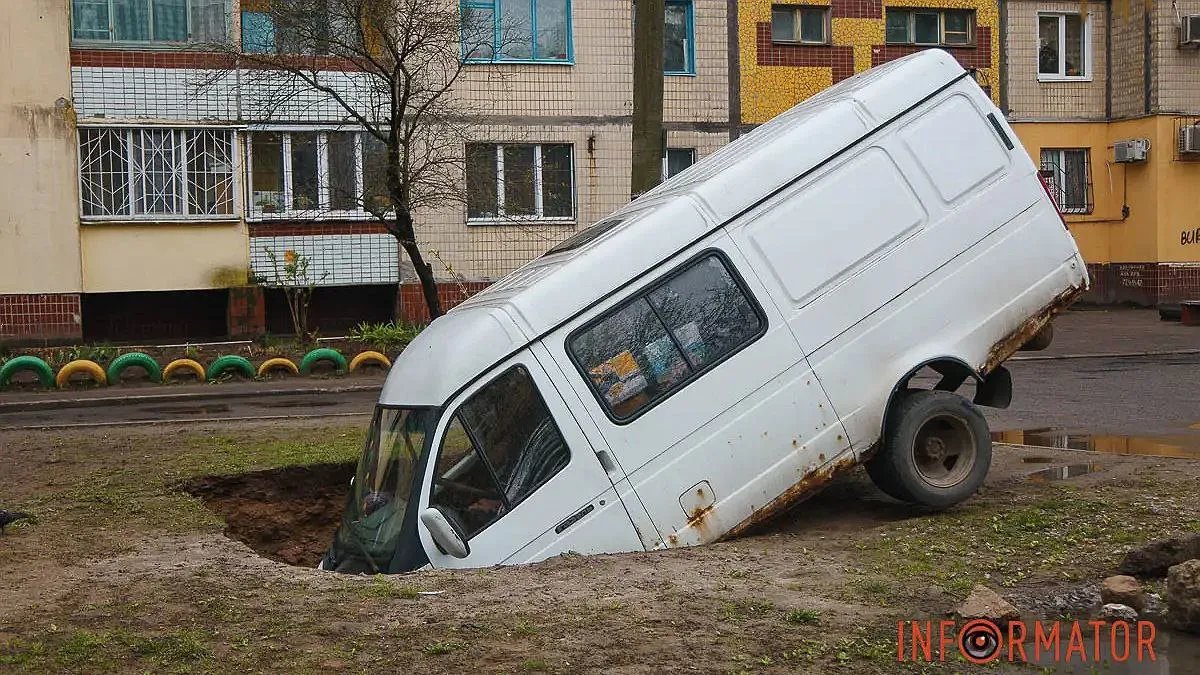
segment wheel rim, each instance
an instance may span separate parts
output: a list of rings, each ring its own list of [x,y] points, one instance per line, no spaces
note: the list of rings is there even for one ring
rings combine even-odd
[[[970,473],[975,463],[977,452],[975,435],[965,419],[951,415],[938,415],[925,421],[916,434],[913,446],[913,460],[918,473],[926,483],[939,488],[950,488],[962,482]]]

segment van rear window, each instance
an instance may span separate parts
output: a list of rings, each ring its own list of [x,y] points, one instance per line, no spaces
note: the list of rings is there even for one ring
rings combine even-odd
[[[594,394],[615,421],[626,422],[667,397],[764,333],[766,319],[721,255],[711,251],[570,335],[567,351],[590,384]]]

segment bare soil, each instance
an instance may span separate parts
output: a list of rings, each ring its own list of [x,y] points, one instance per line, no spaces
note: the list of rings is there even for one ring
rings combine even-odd
[[[989,481],[976,497],[946,512],[930,513],[891,501],[857,471],[750,537],[696,548],[593,557],[563,556],[530,566],[463,571],[435,571],[385,578],[343,576],[311,569],[341,510],[340,495],[362,438],[359,426],[333,426],[306,420],[195,426],[169,425],[84,431],[0,432],[0,508],[30,511],[36,519],[10,527],[0,549],[0,672],[463,672],[652,673],[699,672],[826,673],[965,672],[963,661],[928,666],[896,663],[896,620],[942,618],[977,582],[991,585],[1033,617],[1086,611],[1052,601],[1095,583],[1114,570],[1124,552],[1149,539],[1200,529],[1200,461],[1088,454],[998,445]],[[1031,481],[1026,476],[1039,468],[1093,461],[1093,471],[1062,481]],[[1172,651],[1173,664],[1193,673],[1200,665]]]

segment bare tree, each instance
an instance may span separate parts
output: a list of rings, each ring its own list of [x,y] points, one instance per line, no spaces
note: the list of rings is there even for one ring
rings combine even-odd
[[[348,124],[363,128],[363,189],[352,194],[330,195],[344,204],[350,202],[385,225],[414,266],[431,319],[443,314],[432,267],[424,258],[416,236],[414,214],[464,202],[463,167],[473,112],[455,91],[468,55],[489,58],[499,47],[493,16],[474,16],[451,0],[259,0],[246,4],[258,10],[266,30],[245,32],[241,45],[224,44],[215,48],[228,54],[230,65],[223,74],[211,74],[207,83],[229,82],[229,71],[234,69],[243,106],[255,120],[292,119],[314,106],[334,104]]]

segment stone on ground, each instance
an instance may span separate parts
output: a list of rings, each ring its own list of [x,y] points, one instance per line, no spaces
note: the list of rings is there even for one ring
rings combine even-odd
[[[975,619],[986,619],[998,624],[1003,625],[1009,622],[1019,620],[1020,614],[1017,608],[991,589],[983,585],[976,585],[966,599],[954,610],[954,614],[963,621],[969,621]]]
[[[1130,607],[1140,613],[1146,610],[1146,597],[1138,580],[1132,576],[1124,575],[1107,577],[1102,583],[1100,591],[1102,602],[1106,604],[1118,604]]]
[[[1200,634],[1200,559],[1194,559],[1171,567],[1168,572],[1166,589],[1168,614],[1168,619],[1175,627],[1185,631]]]
[[[1128,605],[1117,603],[1106,603],[1102,607],[1097,618],[1107,621],[1122,621],[1133,622],[1138,620],[1138,612]]]
[[[1122,574],[1143,578],[1162,578],[1171,566],[1193,559],[1200,558],[1200,532],[1185,536],[1156,540],[1127,553],[1119,568]]]

